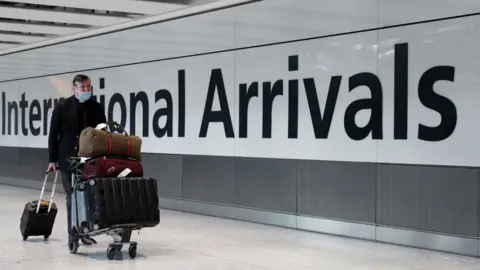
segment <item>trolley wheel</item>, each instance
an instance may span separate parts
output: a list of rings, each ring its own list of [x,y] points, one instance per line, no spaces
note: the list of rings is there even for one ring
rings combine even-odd
[[[68,243],[68,247],[71,254],[74,254],[78,251],[79,245],[78,241],[71,241]]]
[[[107,257],[109,260],[113,260],[115,257],[115,255],[116,251],[114,247],[109,246],[107,249]]]
[[[129,253],[130,258],[132,258],[132,259],[136,257],[137,253],[137,246],[135,245],[130,245],[128,253]]]
[[[45,241],[48,240],[49,236],[51,235],[48,234],[46,235],[44,235],[44,239]]]

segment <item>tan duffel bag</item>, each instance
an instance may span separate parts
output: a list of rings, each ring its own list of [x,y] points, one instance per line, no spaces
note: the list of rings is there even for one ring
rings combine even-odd
[[[133,158],[139,161],[141,160],[141,147],[142,141],[140,137],[128,135],[123,128],[117,123],[108,123],[104,124],[100,124],[97,128],[88,127],[82,130],[79,140],[79,146],[78,157],[95,157],[106,156],[129,157]],[[109,130],[108,125],[113,125],[116,127],[120,127],[123,133],[114,133]],[[108,130],[101,130],[104,128]]]

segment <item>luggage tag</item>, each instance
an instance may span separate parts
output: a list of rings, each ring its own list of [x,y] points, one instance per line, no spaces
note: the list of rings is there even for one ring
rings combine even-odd
[[[117,177],[121,178],[125,177],[132,172],[131,171],[131,170],[127,168],[123,170]]]

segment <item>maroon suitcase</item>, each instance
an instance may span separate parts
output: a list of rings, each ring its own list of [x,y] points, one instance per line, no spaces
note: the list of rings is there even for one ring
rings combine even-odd
[[[143,177],[143,167],[140,161],[138,161],[132,158],[101,157],[100,157],[99,158],[89,159],[84,165],[82,169],[82,177],[85,181],[93,178],[116,177],[127,169],[130,171],[128,174],[122,177]]]

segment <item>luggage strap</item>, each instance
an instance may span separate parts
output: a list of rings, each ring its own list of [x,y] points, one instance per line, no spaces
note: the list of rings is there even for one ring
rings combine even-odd
[[[111,155],[112,151],[112,137],[110,134],[108,137],[108,155]]]
[[[111,133],[108,129],[108,124],[113,124],[113,125],[121,127],[118,123],[114,122],[106,122],[108,123],[103,123],[99,124],[94,128],[97,130],[107,129],[107,132]],[[129,137],[128,139],[128,134],[122,126],[122,134],[126,136],[127,138],[127,145],[128,143],[127,152],[127,156],[130,156],[131,154],[131,141]],[[111,155],[113,149],[111,148],[113,147],[112,138],[111,134],[109,134],[108,139],[108,150],[107,155]]]
[[[47,180],[50,173],[48,170],[45,175],[45,176],[42,187],[39,200],[38,199],[36,212],[38,215],[44,192],[46,185]],[[47,212],[48,213],[50,212],[54,196],[57,182],[58,178],[58,168],[55,172],[55,176],[52,188],[51,197],[50,196],[49,206]]]
[[[113,136],[109,135],[108,140],[108,149],[107,156],[110,156],[112,153],[113,148],[112,137]],[[129,157],[131,156],[131,142],[130,138],[127,138],[127,152],[126,156]]]
[[[131,143],[130,138],[127,138],[128,147],[127,150],[127,156],[130,156],[131,154]]]

